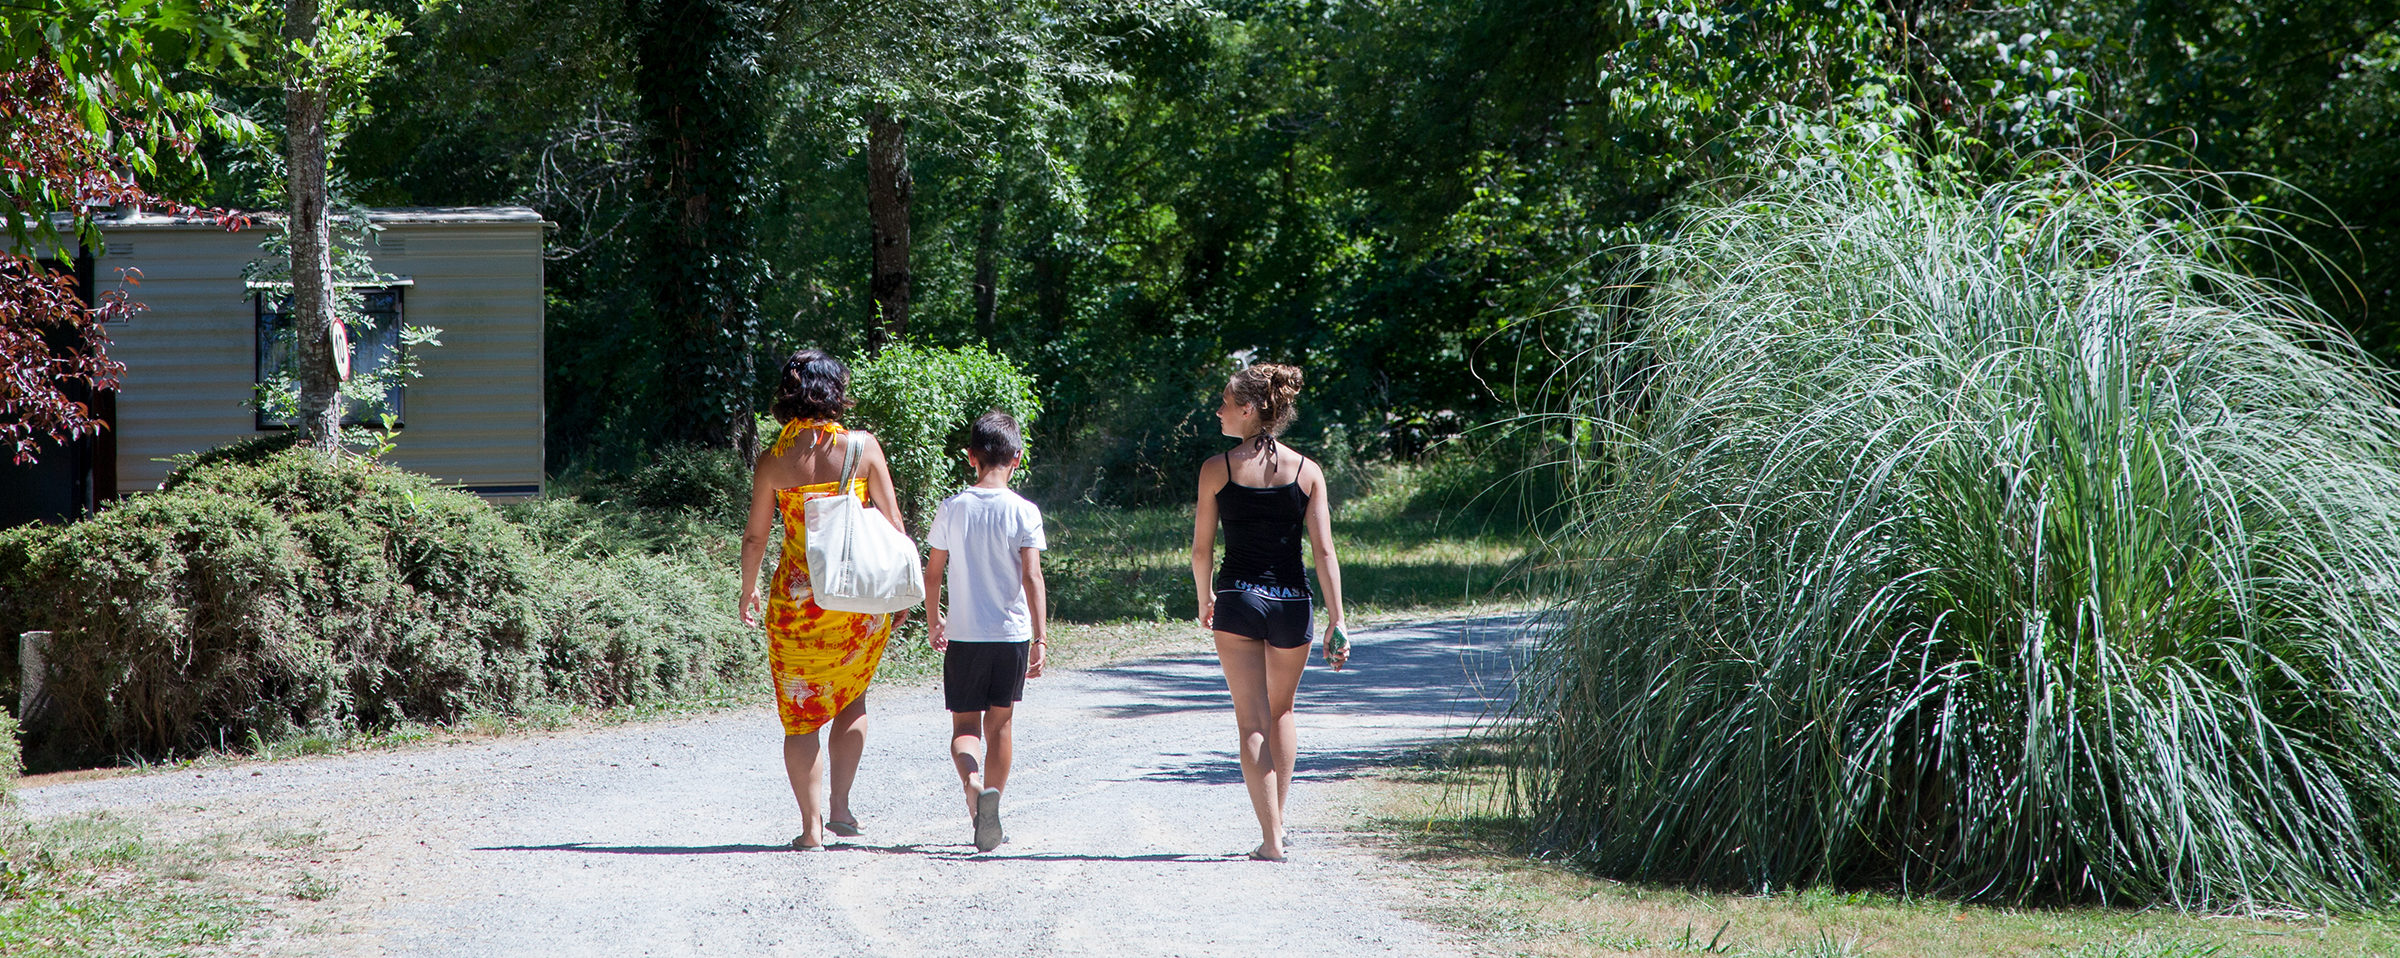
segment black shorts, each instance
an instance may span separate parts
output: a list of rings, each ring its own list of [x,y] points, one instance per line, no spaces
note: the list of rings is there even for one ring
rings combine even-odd
[[[978,712],[993,708],[1006,708],[1021,700],[1030,659],[1031,641],[1004,642],[954,641],[947,645],[944,656],[944,696],[946,708],[953,712]]]
[[[1313,600],[1304,590],[1275,590],[1287,597],[1271,597],[1248,588],[1220,588],[1215,595],[1215,609],[1211,625],[1212,629],[1266,642],[1275,648],[1290,649],[1308,646],[1313,640]]]

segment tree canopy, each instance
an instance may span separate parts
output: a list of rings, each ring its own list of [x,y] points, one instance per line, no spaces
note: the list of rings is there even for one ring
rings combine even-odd
[[[1300,362],[1312,382],[1297,440],[1337,457],[1410,455],[1506,410],[1567,351],[1606,326],[1609,270],[1626,243],[1672,230],[1672,200],[1694,184],[1754,171],[1765,153],[1860,122],[1901,130],[1910,163],[2000,182],[2047,164],[2158,164],[2215,175],[2299,240],[2259,243],[2253,268],[2305,289],[2386,362],[2400,357],[2396,181],[2400,183],[2400,0],[2325,5],[2278,0],[2184,4],[2091,0],[1574,3],[1567,0],[975,0],[632,0],[618,5],[498,0],[412,10],[389,75],[377,79],[333,172],[335,187],[364,205],[528,203],[553,220],[547,357],[554,468],[624,464],[666,441],[742,445],[782,352],[807,344],[857,354],[891,323],[890,283],[879,301],[868,148],[874,116],[906,121],[906,342],[939,349],[984,342],[1035,374],[1043,404],[1041,481],[1108,499],[1172,491],[1209,440],[1207,396],[1242,356]],[[205,172],[172,177],[192,201],[237,206],[258,195],[256,173],[204,141]],[[181,48],[142,52],[176,96],[207,96],[236,116],[258,100],[178,66]]]

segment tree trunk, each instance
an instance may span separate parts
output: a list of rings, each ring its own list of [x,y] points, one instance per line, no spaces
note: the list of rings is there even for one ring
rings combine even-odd
[[[996,340],[997,276],[997,248],[1007,185],[1006,169],[995,167],[989,191],[983,203],[975,253],[973,288],[975,329],[988,346]]]
[[[868,199],[873,257],[871,290],[879,311],[879,324],[868,332],[868,351],[879,352],[884,343],[906,335],[911,290],[910,253],[910,208],[913,197],[913,180],[906,161],[906,122],[892,117],[888,112],[879,110],[868,113]]]
[[[667,442],[736,449],[749,459],[757,435],[752,410],[759,265],[752,219],[761,164],[759,105],[766,97],[753,73],[742,68],[764,47],[764,31],[753,11],[725,0],[625,0],[636,58],[632,79],[642,118],[651,206],[641,228],[641,260],[650,289],[663,399],[660,438]]]
[[[326,91],[297,78],[286,81],[287,148],[291,298],[287,319],[292,325],[299,364],[299,413],[311,445],[330,456],[339,453],[342,402],[338,386],[347,373],[346,337],[335,323],[327,200]],[[283,37],[305,47],[315,43],[319,27],[318,0],[286,0]]]

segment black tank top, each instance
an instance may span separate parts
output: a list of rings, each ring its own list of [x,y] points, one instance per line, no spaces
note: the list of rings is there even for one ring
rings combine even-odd
[[[1228,461],[1228,479],[1215,495],[1219,517],[1224,529],[1225,551],[1214,585],[1218,590],[1241,589],[1281,593],[1278,598],[1311,597],[1306,569],[1302,561],[1303,520],[1310,498],[1297,481],[1270,487],[1245,486],[1232,481]]]

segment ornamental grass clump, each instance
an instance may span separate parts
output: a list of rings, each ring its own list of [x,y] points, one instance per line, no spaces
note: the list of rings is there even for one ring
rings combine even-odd
[[[1558,548],[1562,600],[1517,705],[1518,795],[1548,846],[1616,876],[1751,889],[1832,882],[1999,901],[2098,901],[2208,909],[2388,906],[2400,888],[2400,424],[2388,376],[2300,296],[2229,266],[2246,229],[2169,177],[2059,173],[1979,190],[1929,180],[1903,162],[1848,159],[1798,167],[1687,215],[1674,236],[1640,251],[1646,287],[1627,343],[1592,358],[1591,371],[1641,369],[1638,403],[1570,396],[1584,451]]]

